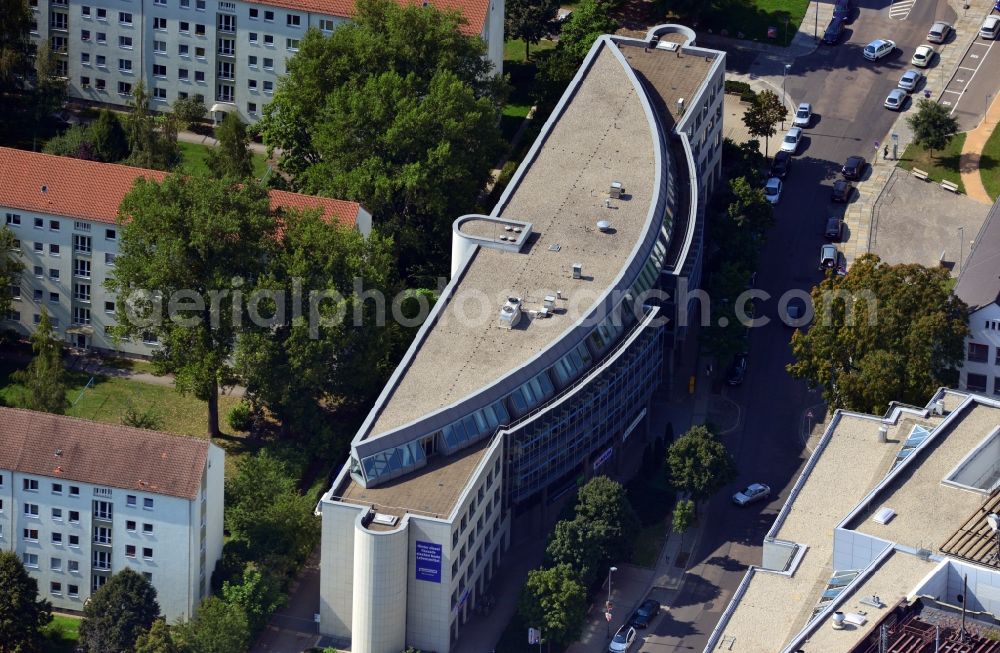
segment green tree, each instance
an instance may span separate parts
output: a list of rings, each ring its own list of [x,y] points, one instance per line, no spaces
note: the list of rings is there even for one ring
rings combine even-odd
[[[93,140],[92,131],[87,125],[75,125],[46,141],[42,149],[44,153],[87,160],[99,160]]]
[[[761,237],[774,225],[773,208],[766,198],[763,189],[759,186],[752,186],[745,177],[739,177],[731,180],[729,184],[732,200],[727,209],[727,213],[734,224],[741,229],[752,232],[753,237]]]
[[[579,519],[565,519],[557,522],[547,544],[545,552],[545,562],[547,566],[565,565],[575,570],[577,579],[586,587],[592,587],[601,576],[609,558],[603,548],[603,542],[613,539],[608,526],[604,521],[589,522]]]
[[[564,46],[535,54],[537,68],[536,81],[532,94],[539,115],[548,115],[554,108],[578,70],[580,63],[575,56],[564,48]]]
[[[187,129],[202,119],[205,115],[207,111],[203,96],[196,94],[185,97],[178,97],[171,106],[171,110],[178,120],[178,125],[180,129]]]
[[[301,561],[312,551],[319,538],[319,524],[313,514],[314,504],[312,499],[299,493],[294,479],[284,464],[264,451],[240,460],[235,475],[225,483],[226,502],[225,524],[233,539],[241,540],[247,543],[251,559],[264,563],[283,557]]]
[[[124,117],[123,124],[127,139],[130,153],[125,163],[138,167],[160,170],[171,170],[180,159],[180,152],[177,143],[177,119],[171,113],[158,117],[149,108],[150,96],[140,79],[134,86],[131,100],[132,110]]]
[[[745,351],[747,347],[746,334],[754,309],[753,302],[747,301],[740,303],[741,295],[748,285],[750,274],[738,261],[723,260],[718,268],[711,273],[708,289],[712,302],[711,306],[712,318],[711,323],[702,329],[703,342],[720,365],[726,365],[735,355]],[[752,240],[748,240],[745,247],[753,247]]]
[[[921,405],[938,387],[954,385],[958,380],[958,369],[964,359],[964,340],[968,333],[967,306],[949,291],[949,271],[939,267],[928,268],[915,264],[887,265],[871,254],[858,258],[847,276],[830,275],[811,291],[817,318],[807,331],[797,331],[792,338],[792,350],[795,361],[787,367],[793,376],[807,380],[811,387],[820,387],[830,407],[881,414],[890,401]]]
[[[239,606],[246,616],[251,633],[256,634],[264,629],[271,615],[284,605],[286,598],[281,591],[281,583],[273,574],[261,571],[256,564],[250,563],[243,571],[242,577],[238,583],[224,581],[222,589],[223,598],[229,604]]]
[[[14,372],[11,378],[16,382],[25,386],[19,402],[23,408],[62,415],[69,406],[66,396],[67,389],[65,368],[62,363],[62,345],[52,330],[51,320],[45,308],[42,308],[40,321],[31,337],[33,358],[25,369]]]
[[[518,607],[519,613],[526,623],[533,627],[540,628],[550,645],[564,647],[577,640],[582,632],[583,624],[587,609],[587,599],[585,589],[570,566],[564,564],[549,568],[538,569],[530,571],[522,591]]]
[[[84,606],[79,632],[79,642],[86,653],[134,653],[138,637],[148,631],[160,614],[156,591],[143,576],[127,568],[110,577],[104,585],[93,594]]]
[[[182,653],[181,649],[177,646],[172,637],[170,629],[162,618],[158,618],[153,623],[149,630],[138,637],[135,647],[135,653]]]
[[[5,225],[0,228],[0,314],[5,314],[11,310],[11,288],[20,285],[20,276],[24,266],[15,250],[16,238],[10,228]]]
[[[591,479],[579,490],[574,519],[589,523],[603,522],[608,526],[601,548],[605,554],[604,558],[606,562],[622,561],[630,558],[634,543],[634,534],[639,530],[639,520],[627,497],[626,489],[622,484],[602,475]]]
[[[525,44],[525,61],[530,60],[529,49],[531,44],[536,44],[553,29],[559,6],[558,0],[508,0],[505,4],[505,34],[507,39],[522,39]]]
[[[695,502],[702,500],[710,496],[735,478],[736,472],[735,466],[725,446],[704,426],[699,425],[693,427],[670,446],[667,453],[667,465],[672,484],[679,490],[686,491]]]
[[[694,524],[696,517],[695,503],[689,499],[682,499],[677,502],[674,509],[672,517],[672,530],[678,534],[682,534],[689,530]]]
[[[22,88],[31,71],[31,63],[35,53],[35,49],[30,34],[33,15],[27,0],[0,0],[0,97]]]
[[[264,270],[267,248],[272,245],[276,226],[265,187],[251,180],[235,185],[230,181],[204,178],[171,176],[161,182],[139,179],[120,205],[121,241],[114,271],[106,286],[119,297],[116,336],[136,336],[148,332],[156,335],[161,344],[152,361],[159,371],[174,373],[176,388],[208,403],[208,435],[219,435],[218,387],[232,383],[231,359],[238,335],[256,328],[241,297],[244,287],[251,289]],[[158,295],[143,294],[146,289],[155,291]],[[171,311],[170,298],[177,300]]]
[[[214,177],[222,178],[244,179],[253,175],[252,155],[249,146],[249,138],[246,125],[235,114],[227,113],[220,126],[216,130],[217,146],[209,151],[206,162],[209,169]]]
[[[43,40],[37,48],[35,59],[35,78],[32,97],[36,125],[52,113],[60,109],[66,97],[67,86],[65,78],[58,75],[57,66],[57,60],[47,41]]]
[[[929,150],[933,158],[935,152],[945,149],[959,129],[958,121],[948,109],[939,103],[928,99],[920,99],[917,105],[917,112],[907,117],[907,122],[913,131],[914,135],[914,142]]]
[[[48,601],[38,598],[37,581],[28,574],[17,554],[12,551],[0,551],[0,594],[0,653],[42,653],[45,649],[45,639],[41,629],[51,621],[51,606]]]
[[[101,109],[97,120],[89,126],[90,138],[99,161],[114,163],[121,161],[128,156],[128,139],[117,115],[106,109]]]
[[[595,41],[601,35],[614,33],[618,26],[616,22],[611,16],[609,3],[599,0],[581,0],[567,19],[563,24],[560,31],[560,47],[570,53],[578,63],[584,59]]]
[[[745,111],[742,119],[750,134],[765,139],[765,158],[768,154],[768,139],[776,134],[776,126],[787,117],[787,108],[776,94],[768,90],[755,94],[750,106]]]
[[[163,427],[163,418],[155,405],[151,404],[144,406],[138,406],[133,401],[128,401],[122,415],[121,421],[123,425],[138,428],[153,430],[161,430]]]
[[[194,619],[188,622],[176,625],[174,633],[176,638],[186,650],[199,653],[245,653],[250,646],[251,635],[246,615],[239,606],[229,604],[213,596],[203,600],[196,611]]]

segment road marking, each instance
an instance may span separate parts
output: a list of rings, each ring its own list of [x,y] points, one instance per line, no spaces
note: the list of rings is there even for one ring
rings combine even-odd
[[[916,2],[916,0],[895,0],[891,5],[889,9],[889,17],[896,20],[905,20],[908,16]]]
[[[953,93],[959,95],[963,94],[962,93],[961,91],[956,91],[948,89],[947,89],[942,92],[944,93]]]
[[[974,72],[977,69],[961,66],[957,67],[962,70],[969,70]]]
[[[974,71],[969,77],[968,81],[960,93],[955,93],[961,96],[965,93],[972,83],[985,58],[989,56],[993,46],[997,42],[991,39],[983,59],[978,62]],[[952,107],[948,115],[953,115],[962,97],[959,98]],[[971,57],[974,58],[979,59],[979,55],[972,54]],[[985,45],[981,43],[974,43],[977,45]]]

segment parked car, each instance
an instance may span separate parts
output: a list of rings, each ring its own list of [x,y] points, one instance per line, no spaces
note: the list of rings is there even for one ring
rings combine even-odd
[[[838,241],[841,239],[843,222],[840,217],[830,217],[827,221],[824,234],[826,239],[831,240]]]
[[[844,29],[845,19],[834,15],[824,33],[822,41],[824,44],[831,45],[836,45],[841,39]]]
[[[892,40],[884,39],[876,39],[867,45],[863,51],[863,55],[867,60],[876,61],[888,55],[894,51],[896,46]]]
[[[608,648],[609,653],[624,653],[630,650],[636,638],[636,629],[627,624],[619,629],[614,636]]]
[[[831,196],[831,200],[835,202],[845,203],[850,201],[853,187],[849,180],[839,179],[834,182]]]
[[[844,178],[854,180],[860,179],[864,172],[867,163],[863,157],[854,155],[848,158],[841,171]]]
[[[901,88],[895,88],[889,93],[884,102],[884,106],[889,109],[895,111],[901,111],[904,107],[908,98],[907,92]]]
[[[787,175],[792,159],[791,153],[779,150],[775,155],[770,168],[769,177],[783,179]]]
[[[1000,31],[1000,16],[995,15],[991,15],[986,17],[979,31],[980,38],[989,39],[996,39]]]
[[[761,483],[753,483],[742,490],[734,494],[732,498],[733,502],[737,505],[742,506],[765,499],[770,496],[770,487]]]
[[[911,60],[911,64],[922,68],[926,68],[932,63],[935,53],[935,51],[933,47],[926,45],[921,45],[917,47]]]
[[[804,127],[802,128],[808,127],[812,119],[812,112],[811,103],[804,102],[799,104],[793,121],[793,126]]]
[[[748,365],[748,353],[740,353],[734,357],[727,371],[726,383],[731,386],[737,386],[742,384],[744,380]]]
[[[952,24],[942,21],[936,21],[931,27],[927,36],[927,40],[932,43],[944,43],[953,30]]]
[[[839,254],[834,244],[825,244],[821,246],[820,262],[819,269],[822,270],[832,269],[836,267],[839,258]]]
[[[852,0],[837,0],[834,4],[833,15],[836,18],[841,18],[845,22],[850,22],[850,18],[852,11]]]
[[[903,74],[898,83],[898,87],[908,92],[915,91],[923,78],[923,74],[914,69],[910,69]]]
[[[793,126],[786,133],[782,141],[780,148],[781,151],[785,151],[794,154],[797,150],[802,136],[802,132],[801,128]]]
[[[659,612],[661,608],[661,604],[657,601],[653,599],[646,599],[633,614],[630,620],[630,625],[636,628],[643,629],[648,627],[650,622]]]
[[[765,197],[772,205],[776,205],[780,200],[783,186],[782,181],[778,178],[773,177],[768,179],[764,187],[764,191]]]

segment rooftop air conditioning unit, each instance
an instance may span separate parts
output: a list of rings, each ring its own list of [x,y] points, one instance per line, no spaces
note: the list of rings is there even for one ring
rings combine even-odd
[[[544,298],[544,304],[543,304],[546,309],[552,310],[555,305],[556,297],[552,295],[546,295]]]
[[[500,328],[511,330],[518,324],[521,316],[521,299],[516,297],[509,297],[500,310],[499,323]]]
[[[603,233],[610,233],[612,229],[610,222],[606,220],[599,220],[596,225],[598,230]]]
[[[582,279],[582,263],[574,263],[572,267],[573,273],[573,279]]]
[[[621,182],[617,181],[613,181],[611,185],[610,193],[611,199],[619,199],[621,196],[623,190]]]

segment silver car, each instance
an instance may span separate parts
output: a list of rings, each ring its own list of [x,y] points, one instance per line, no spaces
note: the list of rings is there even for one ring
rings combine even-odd
[[[890,110],[901,111],[905,105],[908,95],[901,87],[891,90],[884,102],[884,106]]]
[[[927,36],[927,40],[932,43],[944,43],[953,28],[949,23],[942,21],[936,21],[930,29]]]
[[[780,201],[783,185],[780,179],[772,177],[773,178],[768,179],[764,187],[764,191],[766,200],[773,205],[778,203]]]
[[[898,83],[899,88],[909,92],[915,91],[919,85],[923,77],[922,73],[914,69],[910,69],[903,74]]]
[[[744,489],[734,494],[732,498],[733,502],[737,505],[742,506],[767,498],[770,494],[771,490],[767,485],[760,483],[753,483]]]
[[[812,113],[811,104],[803,102],[799,104],[793,121],[793,126],[808,127],[812,119]]]
[[[780,148],[781,151],[786,151],[794,154],[797,150],[802,136],[802,131],[800,127],[795,127],[791,127],[783,138]]]
[[[895,42],[887,39],[876,39],[867,45],[863,51],[863,55],[867,60],[876,61],[892,53],[895,49]]]

